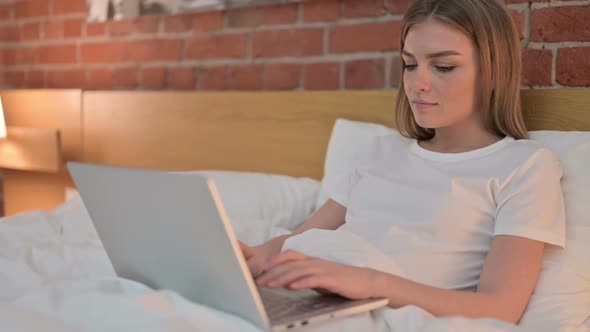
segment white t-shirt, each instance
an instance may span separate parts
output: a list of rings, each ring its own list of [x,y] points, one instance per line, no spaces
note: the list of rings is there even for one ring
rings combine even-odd
[[[555,154],[535,141],[514,139],[509,137],[487,147],[463,153],[440,153],[427,150],[419,146],[416,140],[400,140],[398,136],[390,135],[376,138],[358,153],[353,163],[352,174],[337,185],[325,188],[330,197],[347,208],[346,221],[341,229],[350,231],[372,243],[393,259],[406,273],[406,277],[417,282],[448,289],[475,289],[493,236],[502,234],[528,238],[563,247],[565,243],[565,216],[563,198],[560,182],[562,171],[559,161]]]

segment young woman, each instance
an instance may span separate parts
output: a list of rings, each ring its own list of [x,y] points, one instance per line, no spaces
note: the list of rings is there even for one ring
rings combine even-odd
[[[520,50],[518,36],[511,18],[499,0],[418,0],[409,9],[402,24],[401,45],[403,76],[397,102],[396,125],[402,134],[413,139],[409,144],[388,136],[378,137],[357,155],[350,178],[327,190],[332,198],[293,234],[273,239],[257,247],[241,245],[248,264],[259,285],[297,290],[306,288],[319,289],[356,299],[387,296],[393,308],[414,304],[438,316],[457,315],[474,318],[488,317],[517,323],[526,307],[538,277],[545,245],[565,246],[565,223],[563,199],[560,183],[562,172],[558,159],[552,152],[527,138],[527,134],[520,108]],[[381,250],[408,273],[404,278],[372,269],[345,265],[312,257],[293,251],[279,252],[285,240],[313,228],[349,231],[365,239]]]

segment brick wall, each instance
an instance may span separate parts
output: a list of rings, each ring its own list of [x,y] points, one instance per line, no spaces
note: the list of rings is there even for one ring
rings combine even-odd
[[[248,90],[385,89],[397,86],[399,58],[398,44],[400,20],[410,0],[307,0],[303,3],[176,16],[143,17],[139,19],[98,23],[85,23],[86,8],[85,0],[0,0],[0,55],[1,59],[0,86],[6,88],[43,88],[218,90]],[[511,13],[519,29],[523,51],[523,87],[590,87],[590,0],[577,1],[567,0],[508,0]]]

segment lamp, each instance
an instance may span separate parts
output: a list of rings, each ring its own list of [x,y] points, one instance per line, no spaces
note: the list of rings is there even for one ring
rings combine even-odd
[[[7,131],[6,126],[3,109],[2,103],[0,97],[0,139],[5,139],[7,135]]]
[[[0,98],[0,168],[32,171],[49,172],[58,172],[62,165],[61,142],[59,130],[55,129],[6,126],[2,103]]]

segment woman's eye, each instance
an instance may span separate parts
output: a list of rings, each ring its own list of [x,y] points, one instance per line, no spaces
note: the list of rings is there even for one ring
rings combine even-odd
[[[406,64],[403,66],[404,70],[410,71],[414,70],[417,66],[416,64]]]
[[[436,70],[440,72],[449,72],[453,70],[456,66],[435,66]]]

